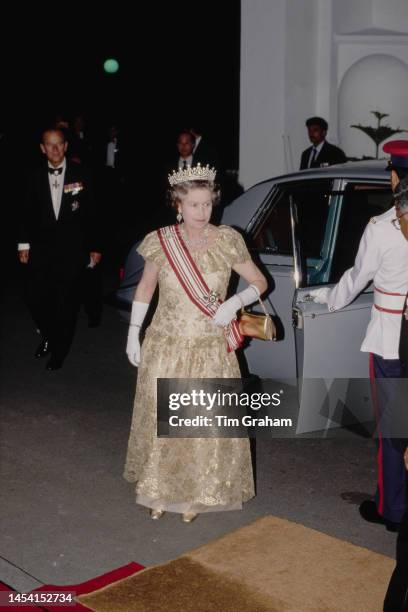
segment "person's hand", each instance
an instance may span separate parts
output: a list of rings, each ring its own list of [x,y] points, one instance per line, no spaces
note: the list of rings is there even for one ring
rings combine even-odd
[[[404,454],[404,460],[406,469],[408,470],[408,447],[407,447]]]
[[[315,303],[322,304],[327,304],[328,302],[329,296],[331,289],[327,287],[317,289],[309,291],[309,296],[312,298]]]
[[[136,367],[140,364],[141,353],[139,335],[141,327],[149,307],[148,303],[134,301],[132,304],[132,308],[127,343],[126,352],[130,363]]]
[[[138,367],[140,363],[141,350],[139,336],[140,330],[140,326],[130,325],[128,333],[127,343],[126,350],[127,355],[130,362],[133,366]]]
[[[251,284],[247,288],[233,296],[221,304],[213,317],[213,321],[216,326],[225,327],[235,318],[237,310],[250,304],[258,300],[260,294],[259,290],[255,284]]]
[[[90,259],[93,265],[94,266],[100,262],[102,257],[102,254],[98,252],[91,252],[90,255]]]
[[[215,325],[219,327],[225,327],[235,318],[237,310],[241,307],[241,303],[236,294],[221,304],[214,315],[212,320]]]
[[[25,264],[27,264],[29,259],[29,249],[23,249],[25,250],[20,250],[18,251],[18,255],[20,263]]]

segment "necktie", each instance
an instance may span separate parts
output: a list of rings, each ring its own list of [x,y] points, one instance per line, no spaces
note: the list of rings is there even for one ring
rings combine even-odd
[[[60,175],[62,173],[63,169],[63,167],[56,168],[48,167],[48,171],[50,174],[57,175],[57,174]]]
[[[317,151],[316,147],[313,147],[312,151],[311,160],[310,158],[309,168],[312,167],[312,166],[314,162],[316,157]]]
[[[187,164],[186,160],[183,160],[183,165],[182,169],[185,170],[187,169]]]

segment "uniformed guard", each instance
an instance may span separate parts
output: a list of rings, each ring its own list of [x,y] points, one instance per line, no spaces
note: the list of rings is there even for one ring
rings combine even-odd
[[[389,530],[396,531],[408,505],[405,481],[405,470],[401,445],[390,433],[390,419],[386,417],[395,409],[396,390],[391,381],[377,380],[401,378],[401,368],[398,351],[404,302],[408,289],[408,235],[401,231],[408,221],[408,140],[399,140],[384,144],[383,151],[390,154],[391,184],[395,200],[390,210],[370,220],[361,239],[354,266],[346,271],[334,289],[322,288],[309,292],[316,303],[327,303],[329,311],[335,311],[346,306],[356,298],[370,282],[374,281],[374,301],[369,324],[360,350],[370,353],[370,376],[373,382],[373,403],[378,425],[377,488],[375,500],[366,500],[360,506],[359,511],[364,520],[384,524]]]

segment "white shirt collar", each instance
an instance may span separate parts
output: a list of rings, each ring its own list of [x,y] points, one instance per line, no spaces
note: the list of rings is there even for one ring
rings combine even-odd
[[[322,148],[325,143],[325,140],[323,140],[323,141],[319,143],[319,144],[315,146],[316,145],[311,145],[316,149],[317,153],[318,154],[319,154]]]
[[[190,166],[192,165],[193,160],[193,156],[191,155],[186,158],[179,157],[179,162],[178,164],[180,169],[183,168],[183,162],[186,161],[186,164]]]

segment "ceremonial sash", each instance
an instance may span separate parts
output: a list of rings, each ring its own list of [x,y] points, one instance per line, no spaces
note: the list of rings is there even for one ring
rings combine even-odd
[[[207,316],[212,318],[222,302],[214,291],[209,289],[200,271],[196,265],[180,233],[179,227],[175,225],[157,229],[157,232],[161,245],[166,256],[181,285],[192,302]],[[233,351],[240,347],[243,341],[243,337],[240,332],[237,320],[233,320],[229,325],[224,328],[228,352]]]

